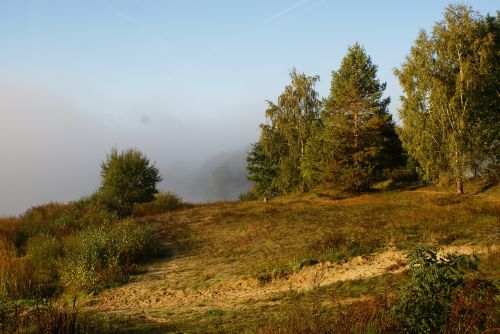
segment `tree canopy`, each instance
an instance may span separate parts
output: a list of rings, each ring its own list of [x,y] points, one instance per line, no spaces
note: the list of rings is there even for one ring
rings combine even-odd
[[[348,190],[359,191],[370,187],[375,173],[383,168],[391,168],[401,163],[402,150],[392,118],[387,108],[391,98],[384,98],[383,93],[387,84],[379,82],[377,75],[377,68],[362,46],[357,43],[350,47],[338,70],[332,73],[331,90],[321,114],[321,127],[317,129],[314,139],[309,142],[306,157],[302,166],[304,176],[311,186],[321,185],[338,186]]]
[[[298,190],[303,190],[305,185],[300,170],[301,162],[304,156],[307,143],[311,137],[314,124],[318,122],[321,104],[314,86],[319,81],[319,76],[308,76],[293,69],[290,73],[291,83],[285,87],[284,91],[278,98],[277,104],[268,100],[268,107],[266,111],[267,123],[261,125],[261,136],[259,142],[254,146],[247,159],[249,175],[249,179],[255,183],[255,187],[259,194],[264,195],[274,191],[282,193],[286,193]]]
[[[149,160],[144,154],[137,150],[133,149],[129,149],[120,153],[113,148],[101,165],[101,175],[102,179],[99,191],[100,196],[105,203],[112,209],[116,211],[121,215],[129,215],[135,203],[142,203],[152,201],[157,191],[156,186],[162,179],[157,168]]]
[[[446,9],[443,20],[437,22],[430,33],[421,31],[404,63],[395,72],[404,91],[400,116],[403,122],[401,138],[410,155],[418,161],[423,170],[423,174],[426,179],[432,181],[454,179],[458,193],[463,193],[463,181],[468,169],[492,162],[498,163],[500,121],[498,100],[500,79],[498,41],[499,16],[484,18],[466,5],[451,5]]]

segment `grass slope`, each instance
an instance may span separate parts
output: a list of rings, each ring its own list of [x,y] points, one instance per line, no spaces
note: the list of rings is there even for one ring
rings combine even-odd
[[[336,302],[349,303],[383,292],[389,293],[405,279],[405,252],[416,245],[429,245],[463,253],[480,252],[485,254],[483,275],[491,279],[499,279],[500,192],[497,187],[481,193],[458,196],[442,190],[427,188],[366,194],[354,197],[339,198],[331,194],[316,193],[276,198],[268,202],[226,202],[198,205],[172,212],[144,218],[155,226],[162,240],[166,256],[147,265],[146,273],[132,277],[129,284],[107,290],[86,302],[86,309],[105,313],[112,317],[126,319],[132,330],[204,333],[209,332],[252,332],[280,315],[294,293],[307,294],[313,287],[318,292],[321,302],[328,302],[334,293]]]

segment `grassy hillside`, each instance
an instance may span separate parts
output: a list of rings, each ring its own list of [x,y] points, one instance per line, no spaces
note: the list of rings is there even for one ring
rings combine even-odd
[[[397,289],[408,279],[406,253],[418,245],[435,246],[447,252],[481,253],[480,278],[500,279],[500,259],[498,247],[500,243],[500,192],[498,187],[479,193],[471,186],[467,194],[460,196],[452,194],[446,189],[425,188],[372,193],[346,198],[330,193],[315,193],[275,198],[270,201],[226,202],[193,206],[175,211],[142,218],[155,228],[160,236],[164,257],[146,264],[144,273],[131,277],[130,282],[85,299],[85,309],[105,314],[134,330],[188,332],[274,332],[271,324],[306,318],[315,312],[314,306],[322,305],[321,312],[331,307],[342,310],[342,306],[364,302],[363,310],[380,299],[389,300],[395,296]]]

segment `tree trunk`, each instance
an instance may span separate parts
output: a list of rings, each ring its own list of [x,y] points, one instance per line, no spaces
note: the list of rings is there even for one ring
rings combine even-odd
[[[355,111],[354,114],[354,127],[353,131],[354,139],[354,147],[357,151],[357,149],[359,145],[359,118],[358,111]]]
[[[463,188],[463,171],[461,163],[460,154],[459,150],[457,148],[455,152],[456,166],[456,171],[455,175],[456,179],[456,190],[458,194],[462,194],[464,193]]]
[[[463,186],[463,182],[461,177],[457,177],[456,182],[456,190],[458,194],[463,194],[464,192]]]

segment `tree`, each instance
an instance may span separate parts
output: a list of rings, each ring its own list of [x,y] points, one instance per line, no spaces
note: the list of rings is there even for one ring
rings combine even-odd
[[[116,149],[112,149],[111,153],[108,154],[105,161],[101,165],[101,175],[102,179],[99,192],[100,197],[107,206],[122,215],[126,215],[130,214],[134,204],[152,201],[157,191],[156,186],[162,179],[157,168],[149,160],[144,154],[137,150],[133,149],[129,149],[120,153]]]
[[[303,164],[303,175],[311,185],[316,186],[320,184],[339,186],[354,191],[360,191],[369,187],[376,172],[384,168],[391,168],[402,163],[402,148],[392,118],[387,109],[390,99],[382,97],[386,84],[379,81],[377,77],[377,67],[366,53],[363,47],[357,43],[349,48],[338,71],[333,71],[332,76],[331,92],[321,116],[322,125],[314,139],[310,141]]]
[[[266,171],[265,186],[266,191],[275,190],[282,193],[287,193],[298,190],[303,191],[305,185],[300,168],[307,143],[311,137],[313,127],[318,121],[321,102],[315,89],[315,84],[319,81],[319,76],[309,76],[297,73],[295,69],[290,72],[291,84],[285,87],[284,92],[279,96],[277,104],[268,101],[268,109],[266,110],[267,124],[261,124],[261,136],[258,144],[249,154],[250,180],[255,181],[257,169],[261,172]]]
[[[498,151],[500,127],[500,117],[498,100],[499,92],[499,54],[497,45],[498,37],[499,18],[484,18],[467,6],[461,5],[451,5],[446,9],[443,20],[435,24],[430,34],[421,31],[404,63],[395,72],[403,88],[405,95],[401,97],[402,105],[400,116],[403,122],[401,136],[404,146],[412,157],[419,162],[426,179],[430,181],[453,179],[458,193],[463,193],[463,181],[468,168],[491,162],[498,162]]]
[[[247,162],[248,180],[253,182],[255,193],[260,196],[268,196],[276,190],[273,187],[273,180],[276,176],[277,172],[276,171],[277,167],[275,161],[274,163],[270,157],[264,153],[262,143],[258,142],[253,144],[249,153],[248,151]]]

